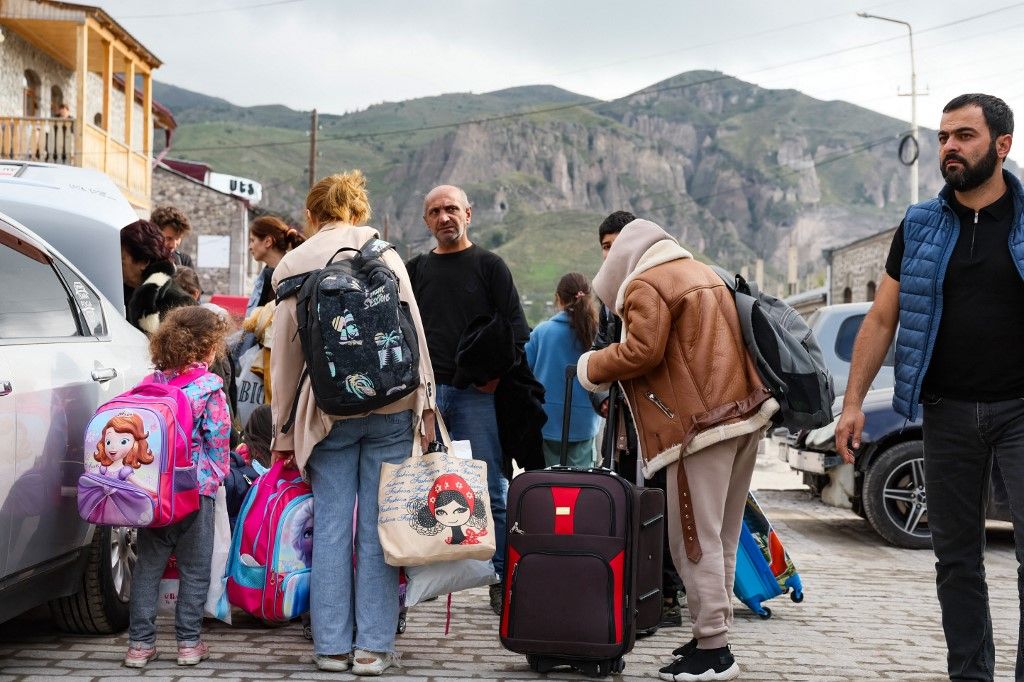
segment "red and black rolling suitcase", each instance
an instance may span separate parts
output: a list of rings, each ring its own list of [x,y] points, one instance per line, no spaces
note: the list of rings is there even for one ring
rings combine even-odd
[[[663,525],[665,521],[665,498],[662,490],[638,487],[606,468],[571,468],[566,466],[568,424],[575,365],[566,370],[566,393],[562,440],[562,465],[523,473],[512,480],[508,493],[507,514],[508,531],[500,637],[503,647],[526,656],[532,670],[543,673],[565,665],[591,676],[603,676],[624,670],[623,656],[632,650],[637,630],[657,628],[661,613]]]

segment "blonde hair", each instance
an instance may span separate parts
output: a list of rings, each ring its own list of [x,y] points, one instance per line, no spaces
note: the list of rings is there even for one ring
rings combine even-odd
[[[370,202],[366,190],[366,178],[359,169],[347,173],[333,174],[318,181],[310,190],[306,199],[305,206],[314,225],[310,226],[311,231],[324,224],[335,222],[342,222],[354,225],[366,222],[371,216]]]

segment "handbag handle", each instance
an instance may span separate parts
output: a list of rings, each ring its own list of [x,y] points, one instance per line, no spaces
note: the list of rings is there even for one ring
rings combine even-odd
[[[440,441],[444,446],[445,450],[450,453],[452,449],[452,441],[449,433],[440,411],[435,409],[434,411],[435,419],[435,437],[438,430],[441,437]],[[412,456],[416,456],[417,450],[420,449],[420,455],[428,454],[430,451],[423,451],[420,447],[418,439],[414,439],[412,451]],[[431,444],[438,442],[436,438],[431,441]]]

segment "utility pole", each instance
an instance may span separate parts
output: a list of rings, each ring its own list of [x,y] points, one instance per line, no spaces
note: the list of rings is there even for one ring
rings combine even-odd
[[[384,241],[388,241],[389,231],[389,217],[387,213],[385,213],[383,221],[383,233],[382,237]]]
[[[918,165],[919,161],[919,144],[917,118],[917,103],[916,72],[913,41],[913,34],[911,24],[905,21],[858,11],[857,16],[864,18],[876,19],[902,25],[906,27],[908,31],[910,52],[911,76],[911,91],[907,94],[900,93],[901,96],[910,96],[912,108],[911,123],[911,135],[914,141],[915,151],[915,158],[910,167],[911,198],[909,203],[914,204],[918,203],[919,195]]]
[[[317,136],[318,122],[318,113],[315,107],[312,111],[311,119],[310,142],[309,177],[309,186],[312,187],[316,181]]]

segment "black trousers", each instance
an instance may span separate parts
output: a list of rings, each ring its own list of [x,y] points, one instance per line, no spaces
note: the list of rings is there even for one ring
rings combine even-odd
[[[1018,566],[1018,596],[1024,617],[1024,452],[1024,398],[989,403],[967,402],[925,396],[923,414],[925,473],[929,524],[936,558],[936,583],[948,653],[948,672],[951,680],[993,680],[995,656],[984,561],[985,537],[985,516],[990,492],[993,461],[997,462],[1005,484],[1011,509]],[[1024,635],[1024,620],[1022,616],[1018,639],[1015,680],[1024,682],[1024,652],[1020,649]]]

